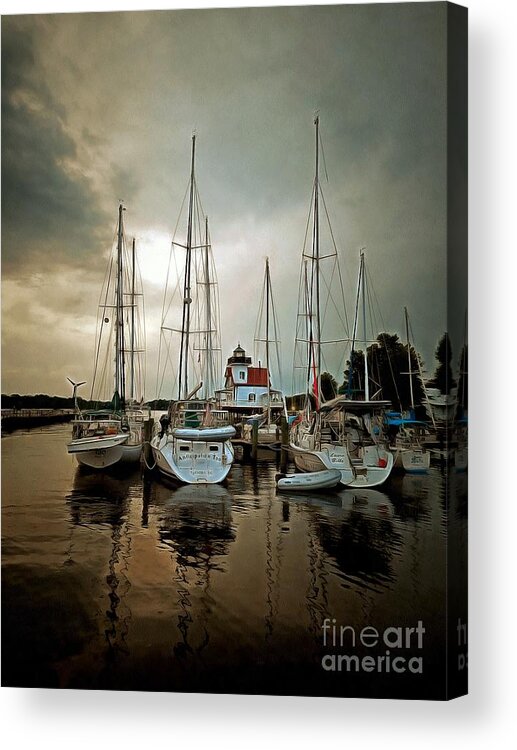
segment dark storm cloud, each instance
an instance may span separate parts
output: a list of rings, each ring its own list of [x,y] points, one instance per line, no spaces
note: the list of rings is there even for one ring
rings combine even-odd
[[[39,72],[34,55],[34,32],[19,29],[4,18],[2,30],[2,259],[5,273],[25,268],[30,264],[67,259],[71,263],[84,264],[95,245],[103,217],[87,179],[73,167],[77,148],[63,125],[67,114]]]
[[[111,167],[111,180],[112,194],[125,202],[133,202],[136,198],[140,190],[140,183],[132,171],[128,168],[114,163]]]
[[[404,305],[409,308],[417,344],[432,370],[434,346],[446,326],[444,295],[446,235],[446,3],[402,3],[398,4],[254,8],[33,16],[3,19],[4,199],[3,245],[4,279],[13,279],[24,261],[45,258],[48,271],[75,279],[88,266],[92,292],[114,229],[118,198],[127,201],[126,230],[142,239],[147,270],[146,285],[150,362],[156,358],[164,270],[159,254],[167,251],[188,180],[191,132],[198,133],[196,175],[204,210],[208,213],[220,284],[223,343],[225,354],[239,340],[252,345],[264,257],[270,256],[274,287],[282,292],[279,310],[285,374],[291,370],[300,258],[314,173],[314,110],[320,110],[323,150],[321,180],[337,243],[344,262],[350,314],[353,304],[359,249],[364,247],[386,329],[401,331]],[[68,309],[61,324],[78,337]],[[81,325],[86,325],[86,306],[81,306]],[[22,291],[8,288],[13,301]],[[40,287],[40,304],[49,308]]]

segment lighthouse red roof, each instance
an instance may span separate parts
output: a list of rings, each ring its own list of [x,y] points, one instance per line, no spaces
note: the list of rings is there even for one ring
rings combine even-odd
[[[268,387],[268,373],[267,368],[259,367],[248,367],[248,376],[247,385],[254,386],[259,386]]]

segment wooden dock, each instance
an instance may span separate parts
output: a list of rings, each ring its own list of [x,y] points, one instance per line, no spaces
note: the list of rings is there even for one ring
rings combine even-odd
[[[254,423],[249,436],[244,437],[239,433],[231,442],[241,455],[237,460],[247,462],[256,463],[259,458],[259,450],[262,454],[262,457],[269,455],[269,460],[274,459],[279,461],[281,467],[284,471],[287,466],[289,450],[288,429],[288,425],[286,419],[282,417],[279,427],[275,433],[271,433],[267,435],[261,434],[258,427],[258,422]]]
[[[1,426],[2,432],[10,432],[15,430],[68,422],[72,420],[74,416],[74,409],[68,409],[54,410],[52,409],[1,409]]]

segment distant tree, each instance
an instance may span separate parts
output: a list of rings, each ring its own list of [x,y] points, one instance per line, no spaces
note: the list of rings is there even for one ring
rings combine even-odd
[[[346,394],[353,398],[364,393],[364,353],[360,350],[354,350],[346,364],[347,366],[344,372],[344,381],[337,391],[341,394]]]
[[[72,409],[74,405],[73,397],[52,396],[45,394],[32,394],[28,395],[10,394],[12,395],[1,394],[3,408],[24,409]],[[111,402],[100,402],[88,400],[78,397],[78,404],[81,409],[108,408]]]
[[[327,372],[323,372],[320,379],[321,385],[321,395],[323,400],[327,401],[335,398],[338,392],[338,387],[337,382],[331,374]]]
[[[411,405],[411,384],[413,388],[414,403],[417,407],[423,402],[424,396],[423,387],[420,379],[416,374],[419,368],[419,356],[414,348],[410,345],[410,371],[408,360],[407,345],[400,341],[398,335],[385,332],[378,335],[376,342],[367,348],[367,357],[368,365],[370,398],[389,400],[395,409],[409,409]],[[348,394],[352,397],[363,396],[365,391],[364,382],[364,353],[360,351],[354,351],[351,358],[347,362],[347,367],[344,373],[344,381],[338,392]]]
[[[461,352],[459,366],[458,389],[458,408],[462,411],[468,409],[468,346],[464,345]]]
[[[336,379],[328,372],[321,373],[321,393],[323,401],[327,401],[335,398],[338,393],[338,385]],[[298,411],[304,409],[307,402],[307,393],[294,394],[286,397],[286,406],[289,411]],[[316,400],[313,388],[309,396],[309,401],[312,409],[316,408]]]
[[[457,384],[453,377],[451,364],[452,358],[452,354],[449,336],[446,331],[441,338],[438,344],[435,352],[435,356],[438,362],[434,377],[430,384],[439,389],[442,394],[449,394],[451,389]]]

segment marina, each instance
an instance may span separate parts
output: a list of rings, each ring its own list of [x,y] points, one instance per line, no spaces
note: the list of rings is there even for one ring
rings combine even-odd
[[[202,211],[195,174],[196,136],[192,135],[185,238],[171,240],[176,274],[167,276],[163,297],[156,398],[146,401],[143,355],[143,285],[137,285],[136,242],[126,243],[122,201],[98,314],[94,370],[87,407],[77,393],[87,383],[70,379],[74,409],[47,411],[2,430],[3,578],[8,610],[3,622],[4,651],[3,678],[10,685],[69,688],[389,697],[440,698],[446,688],[446,663],[434,656],[448,647],[441,607],[447,594],[447,549],[456,543],[456,554],[466,556],[468,443],[467,358],[465,337],[454,382],[449,334],[438,340],[435,377],[424,374],[421,356],[411,341],[408,309],[404,308],[405,342],[376,323],[365,250],[360,250],[356,294],[345,300],[339,250],[320,227],[319,205],[326,206],[319,180],[319,116],[315,116],[316,170],[308,224],[312,231],[303,248],[294,339],[293,385],[289,393],[281,373],[281,338],[273,296],[270,263],[267,257],[251,357],[239,339],[223,365],[219,287],[207,216]],[[388,650],[372,659],[365,643],[328,647],[327,634],[337,621],[353,632],[401,630],[419,632],[418,653],[408,658]],[[329,347],[335,366],[326,370]],[[230,302],[223,290],[222,307]]]
[[[362,247],[354,300],[346,300],[342,275],[343,253],[338,251],[320,179],[320,163],[323,152],[319,113],[314,116],[315,172],[301,260],[293,358],[293,390],[301,382],[301,392],[288,395],[273,385],[273,345],[278,383],[282,383],[279,324],[274,301],[269,256],[266,261],[254,338],[256,364],[239,342],[223,368],[219,284],[207,217],[202,207],[196,175],[196,133],[191,139],[189,180],[175,229],[186,216],[185,238],[173,234],[163,295],[155,401],[166,402],[168,411],[151,420],[152,401],[145,402],[146,354],[143,290],[134,237],[129,251],[124,222],[125,205],[119,201],[116,230],[98,308],[94,361],[89,408],[80,407],[78,390],[87,383],[66,378],[73,388],[74,419],[67,451],[83,466],[101,471],[123,464],[143,464],[147,470],[176,483],[191,485],[224,484],[236,459],[256,463],[259,448],[277,455],[283,476],[278,486],[326,488],[336,485],[364,489],[383,486],[393,471],[427,473],[432,455],[466,470],[468,433],[466,319],[457,381],[453,379],[451,343],[445,331],[436,348],[437,365],[434,379],[424,374],[421,356],[411,343],[408,309],[404,306],[405,344],[396,335],[383,332],[376,319],[377,299]],[[339,372],[324,371],[326,346],[339,355],[344,381],[338,385]],[[291,460],[300,474],[286,476],[287,461]],[[61,397],[39,396],[43,400],[63,401]],[[404,356],[407,370],[400,370],[400,357]],[[10,395],[8,401],[34,398]],[[354,310],[350,326],[347,307]],[[400,393],[407,375],[406,395]],[[165,400],[163,396],[164,383],[169,383]]]
[[[294,493],[276,491],[276,463],[260,460],[256,465],[235,463],[226,484],[174,488],[161,481],[147,481],[138,469],[124,472],[93,472],[81,467],[64,451],[69,425],[54,425],[2,436],[3,555],[3,594],[11,604],[4,612],[4,680],[13,685],[52,687],[208,691],[326,695],[382,695],[388,683],[392,698],[409,691],[413,697],[437,697],[444,686],[441,665],[433,656],[443,637],[441,601],[445,593],[443,567],[446,539],[460,541],[467,524],[467,476],[459,471],[450,474],[456,498],[447,516],[444,469],[433,465],[427,475],[394,474],[380,490]],[[424,623],[423,680],[400,676],[394,686],[387,676],[332,674],[322,671],[322,624],[327,616],[360,629],[374,623],[414,625],[415,610]]]
[[[449,699],[466,691],[466,673],[455,667],[456,625],[467,616],[468,354],[465,87],[459,90],[463,62],[452,55],[452,30],[464,45],[456,5],[436,3],[164,10],[136,12],[24,14],[2,18],[2,186],[2,383],[3,685],[35,687]]]

